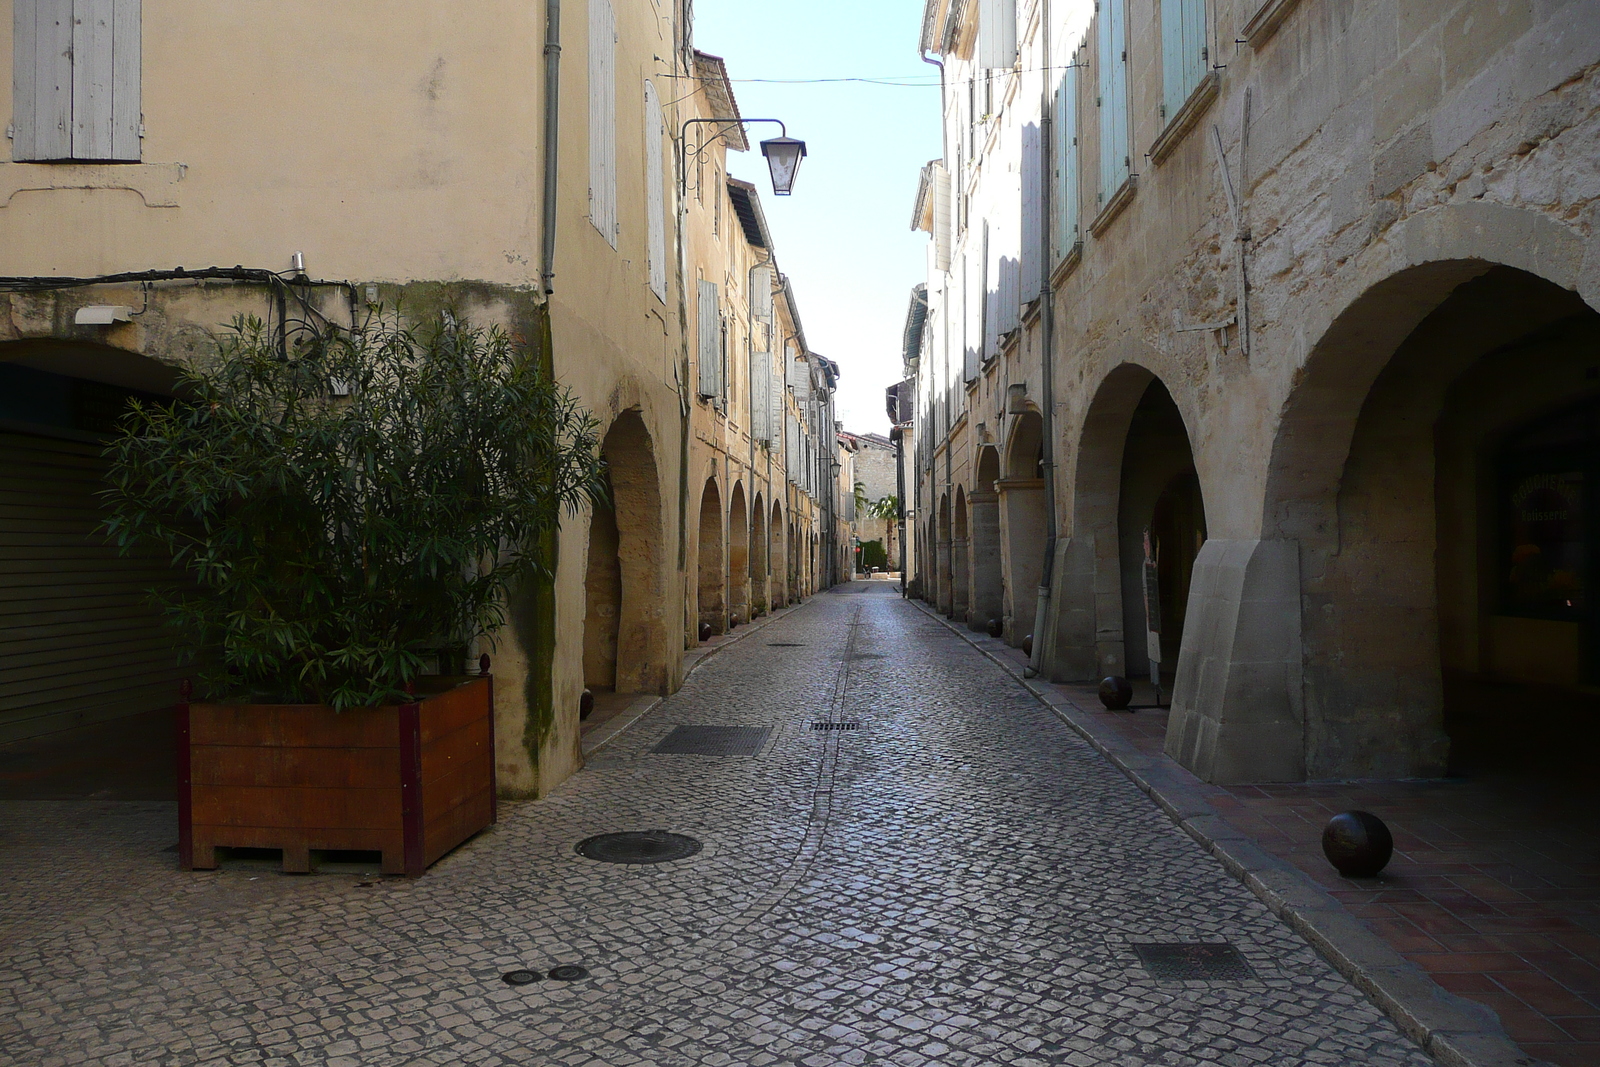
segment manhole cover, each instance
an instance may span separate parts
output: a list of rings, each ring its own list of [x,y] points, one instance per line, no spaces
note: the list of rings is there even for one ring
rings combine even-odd
[[[516,986],[532,984],[540,981],[540,975],[536,972],[524,969],[508,971],[500,977],[505,983]]]
[[[651,751],[660,754],[685,754],[739,756],[753,756],[759,752],[769,733],[769,728],[762,727],[686,725],[677,727]]]
[[[814,731],[852,731],[859,730],[861,725],[859,721],[843,722],[813,721],[810,728]]]
[[[574,850],[581,856],[602,862],[635,865],[662,863],[687,858],[701,851],[703,845],[699,841],[689,836],[662,831],[635,831],[603,834],[590,837],[578,843]]]
[[[568,964],[555,966],[548,972],[548,976],[551,980],[560,981],[576,981],[589,977],[589,972],[581,966]]]
[[[1131,946],[1152,976],[1159,981],[1237,981],[1254,979],[1255,974],[1234,947],[1226,943],[1136,943]]]

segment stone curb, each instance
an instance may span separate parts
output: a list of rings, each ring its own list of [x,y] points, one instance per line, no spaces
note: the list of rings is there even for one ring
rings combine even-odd
[[[604,748],[657,707],[666,698],[660,695],[645,694],[614,718],[600,727],[580,742],[581,756],[586,761]],[[685,660],[693,659],[685,665],[684,681],[706,661],[778,619],[786,616],[809,602],[809,598],[800,603],[773,611],[746,625],[744,632],[732,636],[727,640],[711,646],[702,646],[686,652]]]
[[[1203,795],[1204,783],[1170,759],[1148,757],[1120,735],[1104,729],[1059,687],[1041,678],[1025,678],[1019,665],[1003,657],[996,649],[1010,648],[998,640],[967,631],[920,601],[912,603],[966,641],[1014,679],[1117,768],[1291,928],[1296,931],[1428,1053],[1446,1067],[1547,1067],[1512,1042],[1493,1010],[1446,991],[1349,912],[1319,884],[1296,867],[1268,853],[1223,818]]]

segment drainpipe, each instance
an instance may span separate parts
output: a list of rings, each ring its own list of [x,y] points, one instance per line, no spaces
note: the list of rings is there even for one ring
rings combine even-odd
[[[544,135],[541,283],[546,295],[552,293],[555,265],[558,171],[560,36],[560,0],[546,0]]]
[[[1033,634],[1034,640],[1027,672],[1036,675],[1043,660],[1046,624],[1049,617],[1057,527],[1054,462],[1053,323],[1053,294],[1050,265],[1050,235],[1053,229],[1052,202],[1053,181],[1049,164],[1052,158],[1051,84],[1049,78],[1044,78],[1041,89],[1040,173],[1041,217],[1044,221],[1043,253],[1040,257],[1041,277],[1042,419],[1042,458],[1047,529]],[[1041,30],[1045,69],[1049,71],[1051,62],[1051,0],[1041,0]]]

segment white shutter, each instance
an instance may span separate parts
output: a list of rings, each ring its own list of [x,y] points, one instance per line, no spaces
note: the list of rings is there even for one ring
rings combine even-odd
[[[1011,69],[1016,63],[1018,50],[1016,0],[980,0],[979,39],[979,66],[990,69]]]
[[[751,293],[750,300],[752,317],[770,328],[773,323],[774,308],[773,301],[773,272],[769,266],[757,266],[751,270]]]
[[[1043,243],[1042,194],[1043,188],[1040,176],[1042,168],[1040,127],[1030,122],[1022,128],[1022,152],[1021,193],[1022,221],[1020,281],[1020,303],[1026,303],[1038,296],[1042,288],[1041,255]]]
[[[718,302],[718,288],[714,282],[701,280],[698,285],[698,392],[701,397],[715,397],[721,395],[720,383],[722,354],[721,345],[721,323]]]
[[[647,80],[645,84],[645,135],[647,234],[647,263],[650,289],[664,303],[667,295],[666,286],[665,191],[663,175],[663,116],[658,94],[652,82]]]
[[[946,272],[950,269],[952,237],[951,198],[951,175],[941,162],[935,166],[932,188],[934,201],[933,232],[935,259],[935,269]]]
[[[615,51],[616,38],[615,17],[609,0],[589,0],[589,102],[590,220],[614,249],[618,240],[616,202],[616,106]]]
[[[1207,73],[1204,0],[1161,0],[1161,25],[1164,121],[1170,122]]]
[[[73,0],[14,0],[14,129],[13,158],[18,161],[67,159],[72,156]]]
[[[760,354],[752,350],[749,354],[747,381],[748,421],[752,441],[760,442],[764,436],[766,405],[764,394],[765,376],[760,365]]]

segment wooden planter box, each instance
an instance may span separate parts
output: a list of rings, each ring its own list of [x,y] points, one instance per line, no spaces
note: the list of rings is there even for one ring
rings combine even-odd
[[[179,856],[182,869],[214,869],[216,847],[281,848],[285,872],[308,872],[311,849],[382,851],[382,872],[419,877],[429,865],[496,819],[492,678],[486,674],[468,679],[422,679],[428,691],[409,704],[337,711],[322,705],[209,704],[180,702],[177,708],[179,779]]]

